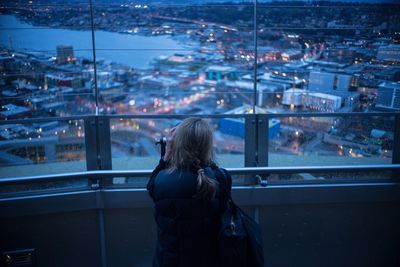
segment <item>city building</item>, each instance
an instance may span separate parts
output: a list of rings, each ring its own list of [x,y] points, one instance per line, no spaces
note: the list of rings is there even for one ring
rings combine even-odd
[[[205,71],[206,79],[210,80],[214,80],[218,81],[223,80],[236,80],[237,78],[237,72],[236,68],[228,66],[223,66],[214,65],[207,67]]]
[[[279,61],[281,58],[281,52],[280,50],[273,47],[266,46],[262,47],[259,46],[258,49],[258,63],[261,64],[265,63],[266,62],[272,62]]]
[[[400,110],[400,84],[398,81],[397,83],[393,82],[384,82],[379,85],[378,92],[378,98],[375,107],[379,109]]]
[[[303,58],[303,54],[300,50],[292,49],[288,49],[281,53],[281,57],[282,61],[287,62],[295,60],[299,60]]]
[[[395,67],[391,68],[386,68],[380,71],[375,73],[375,78],[379,80],[393,81],[395,82],[400,81],[400,67]]]
[[[315,91],[323,93],[334,94],[337,92],[348,92],[354,89],[357,84],[356,78],[351,75],[335,72],[331,72],[319,70],[311,70],[309,78],[308,91]]]
[[[283,95],[282,104],[285,105],[292,107],[298,107],[303,105],[303,94],[304,96],[307,92],[306,90],[302,89],[290,88],[292,89],[285,90],[283,93]]]
[[[307,59],[307,61],[312,68],[311,67],[311,71],[313,68],[317,70],[322,69],[334,71],[341,71],[345,68],[349,66],[350,65],[346,63],[342,63],[331,61],[319,60],[311,59]]]
[[[190,55],[175,54],[172,56],[168,57],[168,61],[176,63],[186,63],[193,62],[194,60],[192,56]]]
[[[60,45],[56,47],[57,53],[57,64],[61,64],[59,65],[70,63],[74,61],[75,60],[74,55],[73,46],[65,45]]]
[[[300,79],[296,77],[290,77],[285,74],[275,71],[272,73],[265,73],[258,75],[258,80],[261,84],[269,86],[273,85],[278,87],[281,92],[290,88],[303,88],[305,83],[303,79]],[[251,76],[249,75],[249,77],[253,77]],[[250,82],[250,79],[246,79],[249,80]]]
[[[307,79],[310,71],[308,70],[309,63],[305,61],[301,60],[297,61],[294,61],[286,63],[280,68],[275,69],[274,67],[273,70],[276,70],[281,73],[282,77],[284,72],[286,75],[286,77],[302,79]]]
[[[236,81],[228,81],[222,82],[218,84],[218,91],[227,102],[229,104],[234,107],[240,106],[253,103],[254,83],[250,81],[240,80]],[[281,87],[272,84],[266,85],[268,84],[258,83],[257,84],[256,105],[260,107],[272,106],[280,102],[282,91]]]
[[[44,105],[54,101],[56,98],[56,96],[52,95],[38,95],[40,96],[28,97],[26,101],[28,105],[32,107],[33,110],[37,110],[39,109]]]
[[[4,72],[6,71],[16,73],[14,72],[19,72],[21,69],[21,62],[14,57],[12,56],[0,56],[0,72]]]
[[[400,62],[400,45],[398,44],[391,44],[393,45],[381,46],[379,47],[377,53],[377,60],[382,61]]]
[[[302,94],[302,101],[304,106],[313,110],[316,110],[326,112],[332,112],[336,111],[340,109],[342,104],[342,98],[338,96],[328,94],[320,93],[308,92],[310,93]]]
[[[65,77],[60,75],[46,74],[45,77],[45,88],[63,87],[80,88],[84,85],[83,84],[82,78],[78,77]]]
[[[315,92],[311,92],[306,90],[292,88],[285,91],[284,90],[282,104],[289,106],[292,108],[302,106],[308,108],[312,110],[328,112],[332,112],[337,111],[341,108],[342,104],[342,97],[333,95]]]
[[[180,82],[178,79],[166,76],[158,75],[147,75],[139,78],[138,81],[140,85],[140,89],[141,88],[148,90],[152,90],[154,89],[158,91],[165,90],[165,93],[168,94],[169,89],[176,89],[177,86],[179,86]]]
[[[20,119],[28,117],[31,115],[31,111],[29,108],[12,104],[8,104],[1,107],[0,115],[0,119]]]
[[[244,139],[245,131],[244,119],[238,118],[224,118],[219,121],[219,125],[218,129],[221,133],[239,137]],[[271,139],[278,135],[281,125],[280,120],[273,118],[269,120],[269,138]],[[249,105],[244,105],[224,113],[227,114],[250,114],[253,112],[253,108]],[[268,112],[264,109],[256,106],[256,114],[264,114]]]
[[[52,102],[41,105],[41,110],[49,114],[54,116],[59,115],[62,110],[65,109],[66,109],[67,103],[66,101],[55,101],[57,102]]]
[[[325,53],[328,61],[337,62],[339,63],[350,64],[354,63],[357,53],[355,48],[350,48],[346,45],[341,45],[327,50]]]
[[[23,91],[24,92],[28,93],[32,93],[39,90],[39,86],[36,85],[26,81],[27,80],[22,79],[18,79],[11,82],[12,86],[15,87],[17,92]]]

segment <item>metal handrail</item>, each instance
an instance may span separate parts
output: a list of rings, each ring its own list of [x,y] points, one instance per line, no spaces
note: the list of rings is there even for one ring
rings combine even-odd
[[[314,113],[312,112],[308,113],[305,113],[301,112],[303,113],[280,113],[272,114],[274,113],[264,114],[257,114],[259,115],[266,116],[269,118],[291,117],[344,117],[348,116],[355,117],[363,117],[384,116],[399,116],[400,112],[349,112],[327,113],[318,112]]]
[[[18,124],[35,123],[40,122],[59,121],[78,120],[84,120],[92,117],[96,115],[92,114],[94,115],[88,114],[90,115],[78,115],[74,116],[56,117],[46,117],[34,118],[18,119],[4,120],[0,120],[0,125],[11,124]]]
[[[9,124],[19,124],[40,122],[55,121],[78,120],[84,120],[93,117],[105,117],[111,119],[182,119],[193,116],[204,118],[243,118],[250,115],[261,115],[270,118],[293,117],[343,117],[348,116],[361,117],[384,116],[399,116],[400,112],[349,112],[327,113],[318,112],[314,113],[305,113],[280,113],[258,114],[195,114],[197,115],[189,114],[117,114],[101,114],[97,115],[93,114],[85,115],[80,115],[61,117],[52,117],[30,118],[22,119],[4,120],[0,120],[0,125]]]
[[[384,165],[360,165],[354,166],[350,165],[336,166],[318,166],[296,167],[262,167],[228,168],[226,169],[233,175],[259,175],[305,173],[332,172],[349,172],[372,171],[376,172],[379,171],[400,171],[400,164],[388,164]],[[99,170],[97,171],[91,171],[56,174],[35,176],[13,177],[0,179],[0,185],[23,182],[28,182],[73,179],[102,179],[116,177],[137,177],[150,176],[152,170]]]
[[[197,117],[206,118],[243,118],[250,115],[246,114],[195,114],[197,115],[189,114],[97,114],[90,114],[86,115],[78,115],[62,117],[50,117],[30,118],[20,119],[4,120],[0,120],[0,125],[9,124],[21,124],[41,122],[54,121],[80,120],[83,120],[98,117],[113,119],[182,119],[193,116]]]

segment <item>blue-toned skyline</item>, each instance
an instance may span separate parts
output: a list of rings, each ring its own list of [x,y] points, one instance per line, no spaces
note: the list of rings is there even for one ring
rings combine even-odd
[[[400,9],[393,5],[333,4],[306,4],[285,1],[280,4],[260,4],[256,14],[252,4],[201,4],[207,1],[151,1],[151,4],[93,1],[93,21],[87,0],[54,3],[33,1],[31,6],[22,1],[12,3],[1,17],[2,28],[0,67],[2,74],[0,78],[0,119],[10,120],[21,118],[58,117],[92,114],[184,114],[202,114],[295,113],[299,112],[312,113],[362,112],[400,110]],[[281,118],[270,125],[269,134],[274,153],[284,153],[294,155],[315,154],[341,158],[391,160],[393,145],[393,123],[390,119],[366,120],[356,118],[341,120],[331,117],[316,120],[296,121]],[[118,122],[112,124],[114,151],[122,156],[147,156],[155,153],[148,145],[172,125],[149,122]],[[71,139],[84,140],[82,124],[70,123],[25,126],[11,125],[0,129],[0,138],[14,142],[22,140],[41,142],[46,138],[65,140],[68,147]],[[218,148],[236,154],[243,153],[243,120],[228,124],[221,122],[215,125],[219,137]],[[25,158],[38,163],[52,160],[71,161],[83,159],[80,145],[73,146],[77,153],[29,151],[17,149],[4,151],[15,162],[22,162]],[[135,146],[126,146],[132,141],[129,136],[133,131],[138,139]],[[17,24],[4,24],[6,16]]]

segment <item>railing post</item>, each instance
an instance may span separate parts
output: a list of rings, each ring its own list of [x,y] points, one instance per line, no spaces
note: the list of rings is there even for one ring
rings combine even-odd
[[[394,137],[393,135],[394,140],[393,141],[392,164],[400,164],[400,114],[396,114],[394,117]],[[394,179],[398,179],[400,175],[400,171],[395,171],[393,172],[392,173],[392,178]]]
[[[86,118],[85,117],[84,122],[85,142],[86,158],[86,162],[87,170],[99,170],[98,161],[97,140],[96,136],[97,136],[96,132],[97,128],[96,123],[96,117],[94,116],[90,116]]]
[[[245,115],[245,167],[253,167],[257,165],[256,153],[257,153],[256,149],[258,148],[256,147],[257,135],[256,129],[257,123],[257,119],[256,115],[251,114],[250,114]]]
[[[85,120],[85,138],[86,150],[87,170],[112,170],[111,157],[110,123],[109,117],[96,115]],[[89,180],[89,184],[93,190],[97,190],[96,195],[96,204],[98,211],[99,233],[100,247],[101,267],[107,267],[107,249],[105,228],[104,209],[102,193],[101,191],[103,183],[101,179],[95,177]]]
[[[92,115],[94,116],[87,117],[84,121],[85,138],[86,156],[86,160],[87,170],[111,170],[112,168],[111,148],[110,129],[110,119],[105,116]]]
[[[98,169],[103,170],[111,170],[111,145],[110,134],[110,120],[105,116],[100,116],[96,113],[96,129],[97,151],[97,163]],[[100,251],[101,261],[101,267],[107,267],[107,246],[105,225],[104,204],[103,194],[102,191],[104,183],[104,179],[97,179],[98,188],[96,194],[96,202],[98,210],[99,228]]]
[[[257,150],[258,152],[258,166],[263,167],[268,165],[269,142],[269,119],[268,115],[264,114],[260,114],[258,118],[258,132],[257,136],[258,140],[257,144],[258,144]]]
[[[394,134],[393,147],[392,164],[400,164],[400,113],[396,115],[395,114],[394,121],[395,119],[394,126]]]
[[[98,126],[99,150],[99,159],[100,169],[105,170],[111,170],[112,168],[111,142],[110,125],[110,118],[106,116],[98,116]]]

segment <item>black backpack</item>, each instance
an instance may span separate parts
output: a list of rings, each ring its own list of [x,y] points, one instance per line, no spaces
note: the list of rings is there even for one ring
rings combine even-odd
[[[226,205],[226,207],[222,213],[220,219],[219,233],[218,240],[220,260],[223,267],[263,267],[264,265],[262,234],[259,224],[236,205],[233,201],[230,194],[230,188],[228,188],[228,177],[230,177],[229,173],[224,169],[218,168],[217,170],[220,175],[216,175],[218,181],[221,189],[221,203]]]

